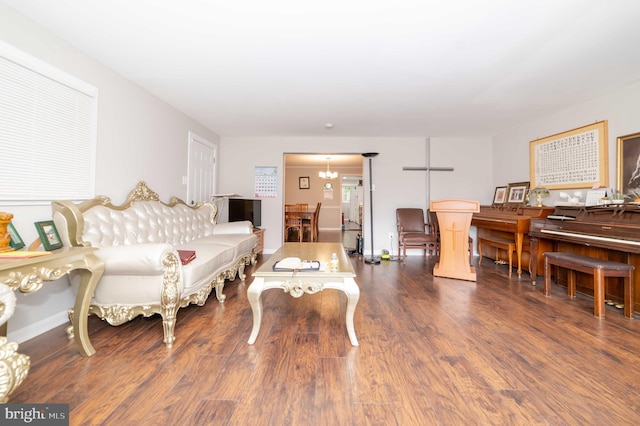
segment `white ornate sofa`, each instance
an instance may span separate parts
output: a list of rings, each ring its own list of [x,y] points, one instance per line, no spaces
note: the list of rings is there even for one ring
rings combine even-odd
[[[223,286],[226,279],[234,280],[237,274],[243,282],[245,265],[256,262],[255,250],[257,241],[250,221],[215,224],[217,209],[213,203],[204,202],[192,207],[173,196],[168,205],[160,201],[158,196],[141,181],[122,206],[113,206],[109,197],[97,197],[79,204],[68,201],[54,201],[52,205],[54,221],[65,246],[89,246],[98,247],[96,254],[105,264],[104,273],[96,288],[89,311],[113,325],[120,325],[139,315],[149,316],[157,313],[163,317],[164,341],[169,349],[175,340],[174,331],[178,309],[192,303],[203,305],[214,287],[219,301],[224,302]],[[177,250],[195,250],[196,259],[184,266],[180,263]],[[79,278],[71,273],[70,278],[73,288],[77,289]]]

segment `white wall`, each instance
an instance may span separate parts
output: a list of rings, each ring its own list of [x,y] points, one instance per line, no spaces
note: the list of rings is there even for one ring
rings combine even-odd
[[[99,94],[96,195],[110,195],[115,203],[121,203],[138,181],[143,180],[166,201],[174,194],[186,198],[186,186],[182,184],[182,176],[187,175],[187,152],[188,132],[192,131],[218,145],[220,137],[183,114],[69,45],[4,4],[0,4],[0,39],[98,88]],[[67,321],[66,310],[73,305],[74,298],[66,278],[52,283],[47,283],[44,288],[30,295],[19,295],[16,311],[8,326],[9,339],[20,342]],[[0,210],[14,213],[13,223],[27,245],[38,238],[33,222],[52,218],[50,204],[37,206],[20,206],[2,205]]]
[[[254,166],[278,166],[278,198],[262,200],[262,226],[265,230],[265,253],[273,253],[282,243],[282,222],[284,153],[316,153],[320,151],[333,154],[348,153],[378,152],[379,156],[372,158],[374,214],[374,250],[376,254],[389,247],[388,232],[395,233],[394,243],[397,247],[395,211],[399,207],[417,207],[427,209],[426,172],[402,171],[403,166],[427,166],[426,138],[294,138],[222,137],[220,155],[224,160],[220,166],[221,180],[220,191],[225,193],[254,194]],[[454,172],[432,172],[431,177],[432,198],[462,198],[490,202],[493,194],[491,183],[491,140],[487,138],[431,138],[431,166],[454,166]],[[370,252],[370,229],[368,200],[370,196],[368,159],[363,168],[365,200],[365,222],[363,228],[366,253]]]
[[[529,143],[539,138],[545,137],[604,120],[608,120],[608,143],[609,187],[616,187],[616,138],[640,131],[640,122],[638,118],[638,104],[640,100],[640,82],[597,98],[548,115],[544,117],[507,130],[494,137],[493,154],[493,161],[495,165],[493,177],[493,186],[501,186],[510,182],[529,181]],[[552,197],[544,200],[545,205],[553,205],[554,201],[558,200],[557,191],[552,191]]]
[[[454,172],[442,171],[432,171],[430,175],[431,185],[431,200],[435,200],[447,198],[456,198],[476,200],[483,204],[491,204],[493,196],[492,177],[493,168],[492,163],[492,138],[468,138],[430,137],[431,160],[430,167],[454,167]]]

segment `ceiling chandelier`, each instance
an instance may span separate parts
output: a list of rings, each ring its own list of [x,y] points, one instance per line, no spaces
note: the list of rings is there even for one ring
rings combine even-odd
[[[328,156],[327,159],[327,167],[326,171],[320,171],[318,176],[322,179],[336,179],[338,176],[338,172],[331,172],[329,166],[329,162],[330,158]]]

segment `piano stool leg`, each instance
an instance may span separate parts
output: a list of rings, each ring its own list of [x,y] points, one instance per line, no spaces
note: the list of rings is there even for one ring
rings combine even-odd
[[[508,252],[508,261],[509,267],[508,276],[511,277],[512,275],[512,262],[513,254],[511,249],[509,247]],[[519,275],[520,277],[520,274]]]
[[[482,261],[482,242],[480,238],[478,241],[478,254],[479,256],[478,265],[480,265]]]
[[[593,272],[594,276],[594,315],[597,317],[605,317],[605,308],[604,304],[605,292],[605,274],[603,268],[595,268]]]
[[[545,256],[544,265],[544,292],[545,296],[550,296],[551,294],[551,265],[549,261],[548,257]]]
[[[570,298],[575,298],[576,296],[576,271],[569,269],[568,270],[568,280],[567,293]]]

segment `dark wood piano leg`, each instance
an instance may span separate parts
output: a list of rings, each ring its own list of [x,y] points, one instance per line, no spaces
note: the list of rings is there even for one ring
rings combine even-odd
[[[530,263],[529,270],[530,268],[531,281],[532,285],[536,285],[537,272],[538,258],[538,239],[534,237],[530,237]]]
[[[625,317],[632,319],[634,318],[634,303],[635,299],[634,292],[634,272],[635,271],[631,270],[629,276],[624,277],[624,313]]]

